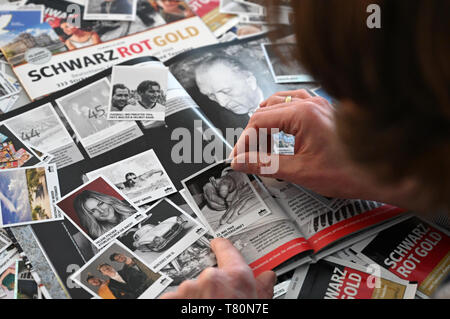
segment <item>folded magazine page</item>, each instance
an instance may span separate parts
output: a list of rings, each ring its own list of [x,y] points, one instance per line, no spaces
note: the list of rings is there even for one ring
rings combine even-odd
[[[382,275],[373,274],[367,271],[367,268],[351,262],[333,257],[328,257],[315,263],[304,265],[296,269],[286,295],[286,299],[414,299],[415,293],[417,288],[417,284],[413,284],[406,280],[398,279],[391,277],[386,278]]]
[[[448,231],[422,220],[417,217],[412,217],[396,225],[382,231],[372,237],[353,246],[351,249],[358,253],[358,257],[370,263],[376,263],[391,273],[404,280],[413,281],[418,282],[417,296],[424,298],[430,298],[439,286],[448,276],[450,272],[450,253],[448,249],[450,243],[450,239]]]
[[[13,69],[28,95],[33,100],[62,89],[98,72],[125,61],[144,56],[154,56],[164,61],[179,53],[197,47],[217,43],[217,40],[199,17],[192,17],[166,25],[161,26],[126,37],[73,50],[47,56],[46,60],[40,60],[29,62],[24,61],[21,65],[15,65]],[[61,44],[65,48],[64,44],[57,39]]]

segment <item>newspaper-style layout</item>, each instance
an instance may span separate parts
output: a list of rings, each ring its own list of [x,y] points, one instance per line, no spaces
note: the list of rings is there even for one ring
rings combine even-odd
[[[6,121],[11,130],[25,142],[31,146],[48,153],[54,156],[52,163],[55,163],[59,169],[85,159],[82,155],[71,136],[66,129],[61,119],[56,112],[54,107],[51,103],[47,103],[41,106],[22,113]]]
[[[287,299],[414,299],[415,293],[417,289],[417,284],[413,284],[406,280],[398,279],[368,272],[366,267],[333,257],[328,257],[313,264],[310,264],[299,267],[295,272],[285,297]]]
[[[17,168],[0,171],[0,226],[7,227],[25,225],[52,221],[62,219],[62,215],[54,209],[54,204],[60,199],[59,183],[56,166],[53,164],[43,166],[39,165],[32,168]]]
[[[134,121],[109,121],[107,117],[107,111],[109,103],[110,82],[105,78],[57,99],[56,103],[74,131],[77,137],[91,158],[98,156],[112,149],[127,143],[143,135],[143,133]]]
[[[14,67],[14,71],[21,82],[25,90],[32,100],[62,89],[111,66],[131,59],[146,56],[154,56],[164,61],[183,51],[198,47],[217,43],[217,40],[199,17],[192,17],[126,37],[59,54],[54,54],[48,62],[39,64],[25,63]]]
[[[392,227],[379,232],[376,236],[372,237],[353,246],[351,249],[358,253],[357,256],[369,263],[376,263],[401,279],[418,282],[418,288],[417,295],[423,298],[431,298],[441,282],[447,278],[450,273],[450,239],[448,231],[442,229],[437,226],[424,221],[416,217],[412,217]]]

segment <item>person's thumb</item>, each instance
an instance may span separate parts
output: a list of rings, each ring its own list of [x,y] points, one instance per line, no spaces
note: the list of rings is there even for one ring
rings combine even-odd
[[[258,298],[263,299],[269,299],[273,298],[274,286],[276,282],[277,278],[276,274],[272,271],[266,271],[258,276],[256,279],[257,283],[257,292]]]

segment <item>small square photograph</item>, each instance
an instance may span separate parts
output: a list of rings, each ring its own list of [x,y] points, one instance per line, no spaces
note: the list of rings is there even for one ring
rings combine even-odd
[[[103,177],[100,176],[95,179],[86,183],[67,195],[59,201],[56,205],[75,226],[89,239],[99,248],[104,247],[130,228],[134,224],[142,219],[143,217],[138,208]]]
[[[294,58],[296,50],[296,44],[286,43],[280,44],[261,44],[266,60],[275,82],[278,83],[297,83],[314,82],[314,80]]]
[[[287,134],[282,131],[281,132],[273,134],[272,136],[273,140],[273,153],[283,155],[294,155],[295,153],[295,136],[293,135]]]
[[[27,167],[34,166],[40,163],[40,160],[37,155],[18,138],[13,134],[5,124],[0,124],[0,169],[17,168],[27,166]]]
[[[145,152],[91,172],[86,174],[87,178],[91,180],[100,175],[103,175],[128,197],[135,205],[140,206],[169,195],[177,191],[158,158],[153,150],[150,150]]]
[[[238,231],[255,222],[270,213],[269,209],[256,191],[248,176],[244,173],[233,171],[229,162],[225,161],[212,165],[205,169],[182,181],[183,186],[187,190],[186,194],[192,197],[193,200],[214,234],[218,237],[228,237]]]
[[[168,199],[161,199],[146,212],[146,218],[135,225],[123,235],[117,239],[121,242],[154,269],[159,270],[199,239],[206,231],[206,229]]]
[[[264,8],[258,5],[241,3],[235,0],[220,0],[220,12],[222,13],[242,15],[264,15]]]
[[[155,298],[170,284],[172,280],[164,275],[156,272],[150,268],[138,257],[119,242],[115,241],[89,261],[79,271],[70,277],[91,294],[99,298],[106,299],[151,299]]]
[[[111,89],[109,97],[110,99],[108,117],[109,120],[147,120],[164,121],[166,108],[166,98],[168,82],[168,69],[163,66],[148,66],[144,67],[126,66],[114,66],[112,72]]]
[[[106,20],[127,21],[131,21],[135,20],[136,14],[137,4],[137,0],[86,0],[84,14],[83,18],[86,20]]]
[[[59,187],[55,166],[44,166],[46,167],[23,168],[3,170],[0,171],[0,218],[2,226],[17,226],[55,220],[60,218],[59,214],[55,213],[53,208],[54,202],[59,196],[59,189],[54,189]]]

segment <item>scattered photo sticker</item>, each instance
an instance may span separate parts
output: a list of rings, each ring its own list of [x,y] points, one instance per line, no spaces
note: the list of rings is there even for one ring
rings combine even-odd
[[[86,175],[89,180],[91,180],[99,175],[103,175],[128,197],[135,205],[140,206],[169,195],[176,192],[176,189],[158,158],[153,150],[149,150],[118,162],[88,173]]]
[[[4,124],[0,124],[0,169],[5,169],[35,166],[41,162],[38,156],[27,146]]]
[[[166,108],[166,100],[168,84],[168,69],[162,65],[156,66],[146,66],[137,68],[136,66],[113,66],[112,71],[111,90],[110,94],[108,120],[143,120],[164,121]]]
[[[270,214],[270,210],[256,191],[249,178],[246,174],[239,172],[233,171],[229,161],[224,161],[212,165],[204,169],[182,181],[183,186],[187,190],[186,194],[192,197],[195,204],[207,222],[213,234],[218,237],[228,237],[241,230],[267,215]]]
[[[148,267],[143,260],[133,253],[124,245],[117,241],[115,241],[100,252],[75,273],[70,278],[95,297],[105,299],[153,299],[159,296],[162,291],[171,283],[172,279]]]
[[[166,265],[205,234],[206,230],[202,225],[197,222],[179,207],[167,199],[162,199],[153,205],[146,213],[146,218],[135,225],[117,239],[127,247],[154,269],[158,271]]]
[[[103,177],[100,176],[95,179],[86,183],[65,196],[56,205],[73,224],[82,233],[98,248],[102,248],[110,243],[116,238],[128,230],[138,222],[142,220],[145,216],[135,205],[112,184]]]
[[[60,198],[58,177],[56,167],[53,163],[52,165],[38,166],[31,168],[21,168],[5,170],[0,171],[0,225],[4,227],[24,225],[61,220],[62,218],[61,214],[54,209],[54,205]]]
[[[52,163],[55,163],[59,169],[83,160],[83,156],[65,127],[62,121],[51,104],[47,103],[34,109],[11,118],[5,122],[12,131],[26,144],[42,152],[48,153],[54,156]]]
[[[105,20],[128,21],[134,21],[136,17],[137,1],[139,0],[86,0],[83,19],[88,20]]]
[[[108,99],[110,88],[110,82],[104,78],[56,100],[58,105],[74,131],[77,137],[91,158],[98,156],[110,150],[120,146],[143,135],[143,133],[134,121],[110,121],[107,119]]]

